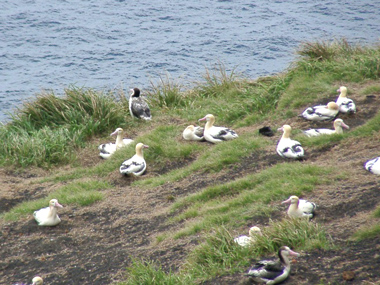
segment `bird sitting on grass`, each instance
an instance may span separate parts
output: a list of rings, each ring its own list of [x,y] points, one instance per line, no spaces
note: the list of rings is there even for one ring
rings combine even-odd
[[[134,156],[127,160],[122,163],[120,167],[120,173],[123,174],[127,175],[132,174],[136,176],[140,176],[141,175],[145,172],[146,168],[146,163],[143,154],[143,150],[144,148],[148,148],[148,146],[143,144],[144,143],[138,143],[135,148],[136,152]]]
[[[250,269],[246,275],[253,279],[253,281],[260,283],[269,284],[277,284],[283,281],[288,278],[291,268],[291,263],[288,257],[293,256],[298,257],[299,253],[292,251],[288,246],[282,246],[278,252],[279,260],[275,261],[271,260],[263,260],[258,262]]]

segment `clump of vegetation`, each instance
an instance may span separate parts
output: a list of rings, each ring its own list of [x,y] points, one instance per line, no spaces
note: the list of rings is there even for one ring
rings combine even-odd
[[[149,285],[163,284],[168,285],[179,285],[192,284],[191,280],[185,276],[179,276],[171,271],[167,272],[163,269],[161,265],[151,261],[140,260],[132,258],[131,262],[131,266],[127,267],[127,276],[128,278],[126,282],[118,283],[121,285],[138,285],[142,284]]]
[[[48,167],[59,164],[69,163],[75,160],[75,148],[84,147],[87,140],[92,136],[101,134],[117,127],[127,125],[125,119],[128,112],[128,103],[121,93],[118,97],[110,93],[103,93],[88,89],[72,87],[65,90],[65,96],[57,96],[49,92],[38,95],[36,99],[23,105],[13,116],[12,121],[0,128],[0,139],[2,143],[0,147],[0,163],[8,165],[12,164],[24,167],[30,165],[41,167]]]

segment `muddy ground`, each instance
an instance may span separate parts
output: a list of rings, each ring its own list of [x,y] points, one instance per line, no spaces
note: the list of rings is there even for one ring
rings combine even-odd
[[[198,235],[178,240],[166,240],[158,244],[155,238],[165,232],[177,230],[182,225],[169,225],[165,222],[171,215],[169,210],[175,199],[198,191],[204,187],[244,176],[278,163],[288,163],[276,154],[275,147],[281,133],[276,133],[274,137],[268,138],[271,143],[263,152],[250,154],[237,165],[218,173],[193,175],[179,182],[169,183],[154,189],[144,190],[131,186],[131,178],[120,177],[118,170],[107,178],[117,187],[103,191],[107,199],[88,207],[65,206],[59,213],[62,221],[57,227],[38,227],[31,214],[17,222],[5,222],[0,219],[0,284],[28,283],[36,275],[42,276],[47,284],[108,284],[125,279],[125,268],[130,265],[131,257],[142,257],[160,262],[164,268],[178,269],[187,255],[200,241]],[[301,163],[334,166],[349,174],[347,179],[341,179],[329,186],[319,186],[306,198],[318,204],[317,216],[311,222],[323,224],[339,249],[329,251],[317,250],[302,253],[293,265],[291,276],[282,284],[380,284],[380,237],[362,242],[353,242],[348,238],[360,227],[380,221],[370,218],[371,213],[380,204],[379,177],[364,171],[363,164],[366,160],[380,155],[379,132],[370,137],[357,140],[349,138],[326,149],[306,148],[307,158]],[[58,183],[34,183],[50,173],[40,169],[29,169],[22,171],[13,169],[0,169],[0,213],[5,212],[22,201],[44,197],[51,191],[63,186]],[[352,130],[363,124],[377,113],[380,105],[380,93],[367,96],[359,95],[359,86],[352,86],[350,97],[357,101],[358,111],[355,115],[339,115]],[[291,124],[294,129],[306,129],[310,127],[332,127],[332,123],[309,123],[297,117],[281,122],[269,121],[261,125],[237,129],[238,133],[255,132],[265,124],[275,129],[285,123]],[[251,284],[243,273],[213,279],[203,284]],[[164,168],[149,164],[147,174],[137,179],[158,175],[191,162],[182,161]],[[82,165],[92,166],[103,161],[97,157],[97,149],[82,151]],[[236,230],[236,235],[243,234],[252,223],[265,228],[269,220],[254,216],[245,227]],[[272,219],[285,218],[286,207],[278,203],[272,203],[275,210]],[[353,280],[345,281],[343,277],[350,273],[354,275]],[[203,147],[213,147],[206,142]],[[326,98],[326,102],[336,98]]]

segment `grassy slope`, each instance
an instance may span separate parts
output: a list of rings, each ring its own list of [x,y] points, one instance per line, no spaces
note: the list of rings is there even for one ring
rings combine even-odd
[[[66,89],[66,98],[58,98],[51,94],[42,94],[33,102],[23,107],[11,123],[0,130],[0,138],[5,142],[0,150],[0,161],[4,166],[15,165],[27,166],[32,165],[48,168],[64,164],[71,163],[74,169],[53,174],[44,180],[66,182],[64,186],[42,199],[22,203],[1,217],[7,220],[14,220],[46,204],[47,200],[54,197],[66,204],[88,205],[104,198],[99,190],[113,187],[107,180],[109,175],[117,169],[122,161],[134,153],[133,147],[127,147],[115,153],[112,159],[88,169],[76,165],[78,148],[96,146],[88,144],[89,139],[98,136],[105,136],[117,126],[122,126],[127,133],[138,133],[137,140],[149,145],[149,153],[146,157],[148,164],[159,169],[181,160],[185,166],[155,177],[137,180],[132,184],[144,189],[153,188],[168,182],[180,181],[193,174],[213,174],[231,169],[249,155],[272,148],[271,142],[250,132],[239,133],[239,139],[204,148],[195,143],[180,143],[175,139],[189,122],[195,122],[206,114],[211,113],[217,117],[217,125],[223,125],[244,130],[252,125],[270,120],[285,120],[298,114],[296,109],[323,98],[328,94],[334,94],[339,82],[359,84],[380,78],[380,47],[353,47],[344,41],[333,43],[309,43],[300,48],[301,59],[282,75],[254,80],[243,79],[234,73],[227,74],[223,66],[219,65],[214,72],[207,71],[203,81],[190,90],[185,90],[182,86],[168,78],[163,78],[158,86],[153,85],[149,95],[153,116],[151,124],[131,120],[127,113],[128,106],[122,94],[105,94],[73,87]],[[294,195],[302,195],[314,190],[316,186],[337,183],[347,174],[323,166],[288,161],[272,166],[268,165],[263,171],[248,173],[231,181],[204,187],[197,192],[179,199],[173,204],[172,211],[177,216],[166,223],[181,223],[182,227],[177,232],[165,234],[158,238],[158,242],[167,239],[179,239],[190,235],[201,234],[205,242],[192,252],[179,272],[167,273],[153,262],[136,260],[128,270],[128,284],[151,284],[152,279],[161,284],[191,284],[198,280],[205,280],[218,275],[231,274],[249,266],[249,259],[267,252],[275,252],[283,243],[297,249],[333,248],[332,242],[323,229],[316,225],[299,221],[284,220],[272,223],[258,240],[258,246],[244,250],[233,243],[230,231],[242,225],[252,216],[263,215],[270,217],[272,210],[269,203]],[[379,131],[380,115],[377,115],[364,125],[349,133],[314,139],[299,138],[302,144],[310,148],[322,148],[341,142],[346,138],[370,136]],[[370,238],[379,234],[378,227],[364,229],[356,234],[360,238]],[[380,84],[372,83],[362,93],[379,92]],[[378,209],[374,214],[374,219],[379,217]],[[291,236],[295,232],[305,234]],[[289,231],[282,235],[285,228]]]

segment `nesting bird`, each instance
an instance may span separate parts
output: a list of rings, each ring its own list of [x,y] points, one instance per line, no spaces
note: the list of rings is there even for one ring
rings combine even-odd
[[[141,119],[147,120],[151,120],[151,114],[150,109],[146,101],[141,97],[140,96],[140,91],[138,88],[134,88],[130,90],[131,92],[129,100],[129,110],[132,117],[133,118],[135,117]]]
[[[208,114],[203,118],[199,119],[199,121],[203,121],[205,120],[207,121],[204,129],[204,138],[208,141],[212,143],[217,143],[219,142],[231,140],[237,138],[238,136],[235,131],[225,127],[214,126],[215,118],[212,114]]]
[[[376,158],[371,159],[365,162],[364,167],[365,169],[374,174],[379,175],[380,175],[380,157],[376,157]]]
[[[316,136],[324,135],[339,134],[343,134],[343,128],[348,129],[349,129],[349,126],[344,123],[342,119],[336,119],[333,124],[334,128],[334,130],[322,128],[320,129],[310,129],[302,132],[307,136],[309,137]]]
[[[300,116],[307,120],[315,121],[319,121],[332,120],[336,117],[339,111],[339,106],[334,102],[330,102],[326,105],[318,105],[313,107],[309,107],[303,111],[303,112]]]
[[[36,211],[33,214],[34,217],[39,226],[54,226],[60,223],[61,221],[57,213],[57,208],[62,208],[64,207],[60,204],[59,204],[57,199],[51,199],[49,203],[49,207],[46,207]]]
[[[199,126],[190,125],[184,130],[182,135],[185,140],[194,141],[200,141],[204,140],[204,134],[203,136],[204,130],[205,129]]]
[[[282,246],[278,252],[279,260],[276,261],[272,260],[263,260],[258,262],[250,269],[246,275],[252,278],[255,282],[269,284],[277,284],[283,281],[288,278],[291,268],[291,263],[289,259],[290,255],[291,256],[299,257],[299,253],[292,251],[288,246]]]
[[[339,111],[343,113],[355,113],[356,111],[356,106],[352,99],[347,98],[347,88],[344,86],[342,86],[336,91],[340,93],[339,97],[337,98],[336,103],[339,107]]]
[[[145,172],[146,168],[146,163],[143,154],[143,150],[144,148],[148,148],[148,146],[143,144],[144,143],[138,143],[135,148],[136,152],[134,156],[127,160],[122,163],[120,167],[120,173],[123,174],[127,175],[132,174],[136,176],[140,176],[141,175]]]
[[[123,138],[123,129],[121,128],[117,128],[114,132],[109,135],[112,136],[118,136],[116,137],[116,141],[115,143],[111,143],[101,144],[98,148],[100,151],[99,155],[103,158],[106,159],[110,157],[116,150],[133,142],[133,140],[131,139]]]
[[[299,142],[295,140],[290,139],[291,127],[288,125],[284,125],[284,126],[278,129],[278,131],[283,131],[283,134],[277,145],[277,149],[276,147],[277,152],[281,157],[285,158],[298,159],[302,159],[304,156],[304,150]]]
[[[287,212],[288,216],[292,218],[301,218],[305,217],[310,219],[314,216],[314,212],[316,208],[316,204],[312,202],[310,202],[306,200],[300,199],[296,196],[290,196],[287,200],[282,202],[282,204],[290,204],[290,205]]]
[[[254,226],[249,229],[249,236],[243,235],[238,237],[234,239],[234,243],[235,242],[241,246],[245,247],[246,246],[251,245],[256,241],[256,237],[257,235],[261,235],[261,231],[259,227],[255,226]]]

